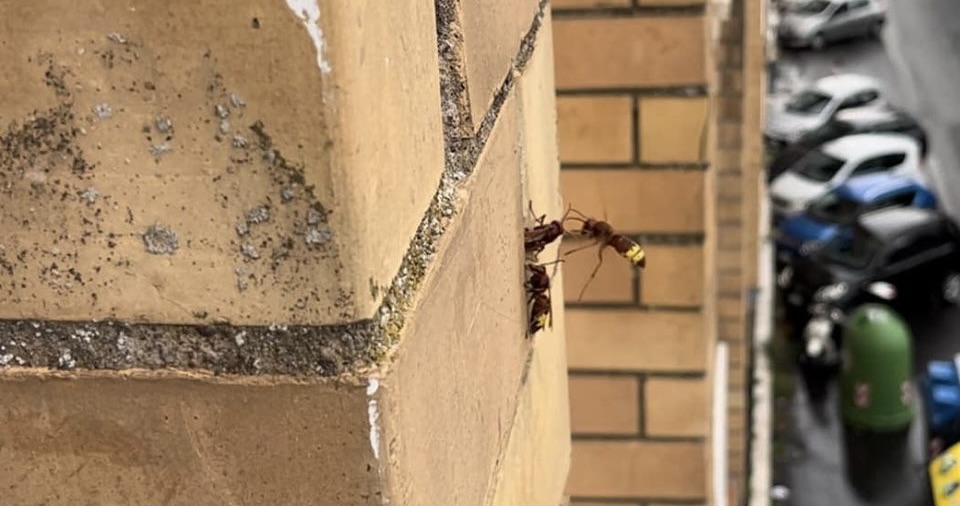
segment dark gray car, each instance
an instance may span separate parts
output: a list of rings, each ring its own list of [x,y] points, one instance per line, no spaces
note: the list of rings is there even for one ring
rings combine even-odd
[[[822,50],[830,43],[852,38],[866,36],[880,36],[887,11],[875,0],[809,0],[789,7],[784,14],[779,25],[778,38],[781,45],[789,47],[809,47],[816,50]]]

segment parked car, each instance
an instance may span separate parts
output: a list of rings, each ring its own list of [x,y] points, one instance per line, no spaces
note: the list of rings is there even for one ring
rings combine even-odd
[[[875,0],[813,0],[791,6],[782,16],[778,29],[778,40],[781,45],[789,47],[807,47],[817,50],[822,50],[830,43],[857,37],[870,36],[880,37],[885,19],[886,9]]]
[[[881,173],[908,174],[920,177],[920,151],[918,143],[910,137],[899,134],[857,134],[836,139],[810,151],[788,170],[773,181],[770,188],[775,225],[788,216],[802,211],[812,201],[855,176]]]
[[[840,111],[861,108],[884,108],[889,105],[877,80],[867,76],[849,73],[827,76],[815,81],[812,85],[802,88],[790,96],[785,101],[772,103],[769,109],[764,134],[767,147],[775,151],[799,139],[804,135],[824,125]]]
[[[859,216],[874,211],[892,207],[909,206],[930,209],[937,209],[937,197],[915,176],[880,173],[854,177],[811,202],[804,211],[787,218],[778,225],[775,242],[778,266],[790,263],[798,256],[809,254],[830,239],[843,227],[853,224]]]
[[[925,130],[910,114],[895,108],[859,108],[840,111],[829,121],[799,138],[796,142],[787,145],[778,152],[767,167],[768,183],[780,175],[809,151],[827,142],[844,136],[862,133],[900,133],[914,138],[919,144],[921,158],[927,158],[928,142]]]
[[[931,296],[951,306],[960,303],[960,228],[941,211],[911,207],[896,207],[861,215],[855,224],[840,231],[820,249],[806,256],[797,258],[794,264],[784,267],[778,275],[778,284],[783,290],[789,318],[801,327],[806,323],[815,304],[845,305],[847,298],[863,293],[866,286],[882,281],[895,289],[897,302],[918,304],[930,308]]]

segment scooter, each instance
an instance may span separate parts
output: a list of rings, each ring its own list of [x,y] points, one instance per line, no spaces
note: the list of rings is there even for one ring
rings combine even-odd
[[[896,298],[896,289],[892,284],[884,282],[874,282],[853,293],[836,294],[821,289],[814,297],[814,302],[810,307],[810,318],[804,327],[801,336],[800,363],[807,373],[829,376],[838,371],[843,359],[842,346],[843,329],[848,313],[865,303],[872,302],[888,303]]]

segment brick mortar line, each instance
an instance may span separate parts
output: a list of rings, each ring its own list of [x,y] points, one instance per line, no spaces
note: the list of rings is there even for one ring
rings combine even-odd
[[[661,497],[655,496],[630,496],[614,498],[606,497],[582,496],[570,495],[571,506],[576,506],[576,502],[591,502],[601,504],[621,505],[650,504],[654,503],[659,504],[682,506],[689,506],[707,504],[707,497],[683,498],[665,496]]]
[[[620,443],[631,442],[670,443],[696,443],[701,444],[706,442],[706,436],[652,436],[645,434],[615,434],[593,433],[579,433],[573,432],[571,435],[571,441],[600,442]]]
[[[692,3],[688,5],[668,6],[642,6],[620,7],[578,8],[567,8],[553,9],[552,13],[555,18],[565,20],[592,19],[606,19],[668,17],[701,17],[706,15],[706,5]]]
[[[638,163],[628,162],[589,162],[569,163],[561,163],[561,170],[569,171],[572,170],[623,170],[646,171],[680,171],[699,172],[706,171],[709,167],[709,162],[686,162],[664,163],[649,163],[642,162]]]
[[[693,84],[687,83],[661,86],[638,87],[579,88],[556,88],[556,95],[560,97],[597,96],[620,96],[627,95],[641,98],[655,98],[659,97],[670,98],[704,98],[709,96],[708,83],[699,83]]]
[[[691,370],[671,371],[643,370],[629,370],[587,369],[569,368],[568,375],[591,377],[615,377],[620,378],[624,377],[653,379],[705,379],[706,375],[705,371]]]

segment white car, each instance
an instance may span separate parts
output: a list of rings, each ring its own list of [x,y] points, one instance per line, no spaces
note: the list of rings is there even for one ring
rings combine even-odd
[[[768,145],[774,148],[779,148],[798,139],[805,134],[827,123],[838,111],[859,108],[884,108],[888,106],[878,81],[870,77],[857,74],[838,74],[821,78],[811,85],[801,89],[781,103],[772,105],[768,112],[764,136]]]
[[[855,176],[885,172],[896,174],[909,174],[921,178],[920,146],[915,139],[901,134],[869,133],[846,136],[828,142],[804,155],[785,172],[772,181],[770,188],[774,218],[778,221],[784,217],[804,210],[808,203]]]

